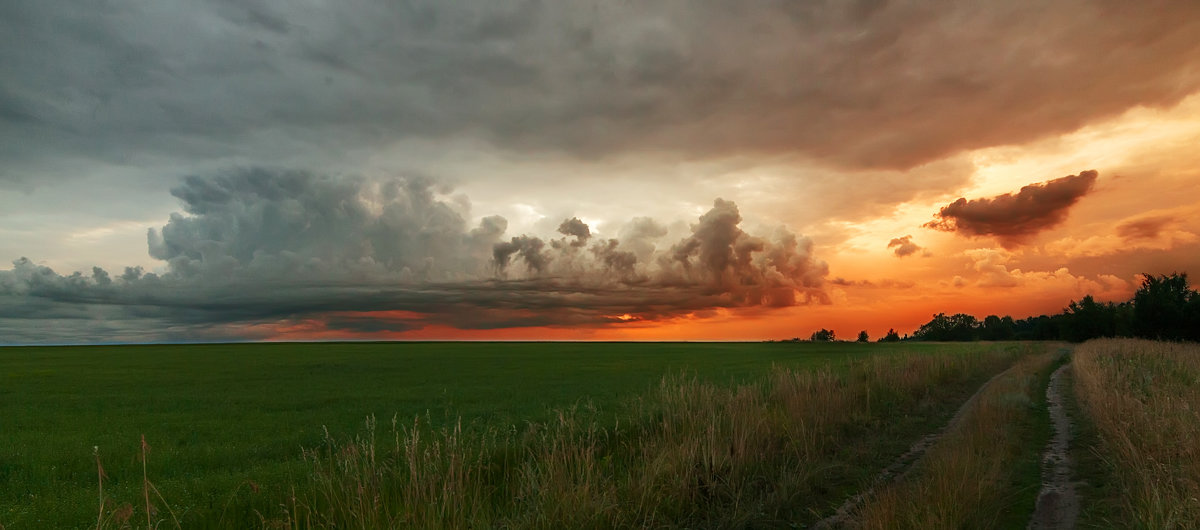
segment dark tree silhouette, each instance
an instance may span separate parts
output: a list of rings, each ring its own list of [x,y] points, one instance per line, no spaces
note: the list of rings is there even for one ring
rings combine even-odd
[[[1148,338],[1173,340],[1200,339],[1200,322],[1196,315],[1197,293],[1189,288],[1187,276],[1185,273],[1159,276],[1144,274],[1142,285],[1135,294],[1133,301],[1133,327],[1136,334]]]
[[[979,329],[979,339],[984,340],[996,341],[1011,340],[1016,336],[1016,325],[1011,316],[1000,317],[995,315],[990,315],[984,318],[982,325]]]
[[[869,337],[867,331],[864,330],[859,332],[856,343],[857,342],[864,343],[869,342]]]
[[[900,335],[893,329],[889,329],[889,330],[883,338],[879,339],[879,342],[899,342],[901,339]]]
[[[1111,302],[1105,303],[1097,303],[1091,295],[1086,295],[1079,302],[1071,301],[1060,317],[1059,336],[1068,341],[1079,342],[1092,338],[1117,336],[1117,330],[1118,306]]]
[[[914,334],[915,339],[929,341],[970,341],[979,339],[976,333],[979,322],[974,316],[962,313],[946,316],[943,312],[933,316],[931,321],[921,326]]]
[[[1097,301],[1090,294],[1077,301],[1072,300],[1061,313],[1014,320],[1011,316],[987,315],[982,322],[971,315],[962,313],[951,315],[939,313],[913,333],[911,339],[925,341],[1022,340],[1063,340],[1079,342],[1102,337],[1138,337],[1161,340],[1185,340],[1200,341],[1200,293],[1190,288],[1186,272],[1158,276],[1143,274],[1142,284],[1131,300],[1119,303]],[[812,334],[811,341],[833,341],[833,330],[822,329]],[[907,334],[903,338],[892,328],[879,342],[895,342],[911,338]],[[858,342],[867,342],[867,335],[865,331],[858,334]]]
[[[828,330],[823,328],[818,331],[813,332],[810,339],[814,342],[830,342],[835,340],[835,334],[833,330]]]

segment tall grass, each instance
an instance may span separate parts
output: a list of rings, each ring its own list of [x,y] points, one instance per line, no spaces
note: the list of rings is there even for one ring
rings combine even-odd
[[[1004,369],[1030,347],[981,347],[967,354],[879,356],[852,363],[847,370],[800,371],[777,368],[767,377],[749,385],[723,386],[683,376],[665,378],[656,389],[633,401],[615,422],[587,406],[560,411],[553,421],[501,428],[428,427],[418,419],[410,423],[393,418],[389,429],[368,418],[363,433],[349,440],[327,436],[325,443],[304,453],[310,472],[275,514],[261,514],[263,526],[286,528],[434,528],[497,527],[520,528],[709,527],[780,525],[810,520],[840,501],[821,481],[825,472],[848,464],[837,459],[847,444],[876,435],[881,425],[934,409],[951,411],[968,386]]]
[[[1030,442],[1030,419],[1036,411],[1036,401],[1045,388],[1043,383],[1056,354],[1047,353],[1023,359],[984,388],[970,408],[958,419],[911,473],[895,484],[878,492],[857,515],[858,526],[869,529],[986,528],[1007,527],[1011,522],[1005,520],[1020,492],[1019,459],[1036,461],[1043,444]],[[1035,466],[1027,482],[1035,495],[1038,478]]]
[[[1131,528],[1200,528],[1200,345],[1125,339],[1091,340],[1076,349],[1073,371],[1076,392],[1082,409],[1094,423],[1099,436],[1099,452],[1121,484],[1125,520],[1112,523]]]

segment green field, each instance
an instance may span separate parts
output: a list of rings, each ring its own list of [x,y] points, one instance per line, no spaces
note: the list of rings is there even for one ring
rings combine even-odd
[[[309,343],[273,344],[0,348],[0,521],[7,529],[94,526],[97,501],[94,447],[98,447],[107,475],[105,496],[131,503],[141,498],[140,434],[150,444],[149,476],[185,520],[220,512],[230,496],[248,478],[269,492],[294,482],[300,470],[301,448],[320,444],[324,426],[337,437],[360,433],[365,416],[375,414],[383,426],[396,414],[406,425],[418,414],[442,424],[461,417],[468,426],[510,424],[545,419],[553,409],[589,402],[608,411],[656,384],[665,374],[688,373],[713,382],[730,383],[763,375],[774,365],[797,367],[840,366],[853,359],[880,353],[945,350],[964,346],[932,345],[725,343]]]

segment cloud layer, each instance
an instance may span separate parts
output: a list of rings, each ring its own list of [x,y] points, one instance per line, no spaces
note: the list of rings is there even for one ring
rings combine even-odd
[[[510,0],[476,2],[349,0],[335,4],[213,0],[165,3],[13,0],[0,5],[0,61],[5,71],[0,98],[0,181],[33,183],[29,170],[68,172],[70,160],[115,164],[218,159],[270,164],[320,161],[333,168],[356,154],[401,140],[470,137],[517,152],[555,152],[586,159],[636,152],[673,152],[696,158],[737,154],[796,154],[831,165],[854,168],[909,168],[964,149],[1016,143],[1070,130],[1137,105],[1167,106],[1200,87],[1200,72],[1191,67],[1200,51],[1200,6],[1192,2],[1157,2],[1152,9],[1111,1],[1060,0],[1033,4],[890,1],[803,3],[781,0],[754,3],[669,1],[646,3]]]
[[[1008,193],[989,198],[972,199],[960,198],[941,209],[925,227],[970,236],[996,236],[1005,247],[1016,247],[1030,236],[1058,225],[1066,219],[1069,208],[1090,191],[1098,175],[1096,170],[1088,170],[1075,175],[1071,175],[1042,183],[1023,186],[1017,194]]]
[[[466,223],[466,199],[448,200],[432,181],[419,178],[372,179],[250,167],[210,177],[189,177],[172,193],[182,201],[185,213],[172,215],[165,226],[148,234],[149,253],[166,264],[159,274],[131,267],[116,275],[96,267],[89,273],[62,275],[22,257],[0,275],[0,329],[8,342],[50,342],[171,340],[175,337],[208,338],[255,338],[240,333],[249,327],[315,320],[334,331],[402,331],[432,325],[477,329],[523,326],[598,326],[668,318],[721,308],[778,307],[829,301],[822,288],[828,267],[813,255],[812,241],[780,229],[767,238],[748,234],[739,227],[742,218],[735,203],[719,199],[691,228],[690,235],[674,243],[659,241],[667,232],[651,218],[635,218],[620,232],[629,242],[614,238],[594,241],[589,226],[577,218],[564,219],[558,230],[564,237],[545,240],[534,235],[505,236],[506,220],[496,216],[484,217],[475,227]]]

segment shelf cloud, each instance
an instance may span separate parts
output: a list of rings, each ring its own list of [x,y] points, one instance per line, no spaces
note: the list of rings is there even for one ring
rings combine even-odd
[[[72,333],[92,333],[118,340],[143,340],[160,329],[221,331],[222,326],[316,319],[331,329],[370,331],[411,329],[430,324],[472,329],[531,326],[610,326],[618,314],[637,321],[658,320],[716,308],[776,307],[829,302],[822,287],[828,266],[814,255],[812,241],[781,229],[767,236],[752,235],[740,229],[741,215],[735,203],[718,199],[679,242],[659,241],[666,233],[650,218],[634,218],[623,232],[632,240],[628,246],[616,238],[594,241],[588,224],[575,217],[564,220],[559,229],[563,237],[545,240],[533,235],[505,236],[506,220],[490,215],[471,227],[459,205],[443,200],[434,182],[420,178],[372,179],[255,167],[187,179],[171,192],[182,202],[184,212],[173,214],[163,227],[148,231],[148,252],[166,265],[159,274],[132,267],[114,275],[100,268],[63,275],[22,257],[0,275],[0,329],[16,342],[73,341],[28,322],[72,320]],[[354,315],[400,311],[409,317],[374,321]]]

